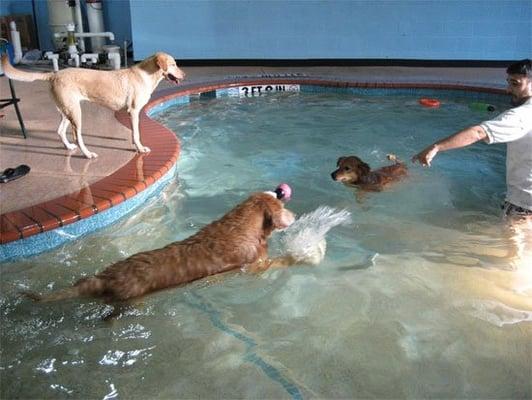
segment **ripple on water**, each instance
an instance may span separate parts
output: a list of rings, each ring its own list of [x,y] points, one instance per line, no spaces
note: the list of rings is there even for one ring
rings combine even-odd
[[[500,302],[492,300],[475,300],[464,304],[472,310],[469,311],[471,315],[481,320],[485,321],[498,327],[502,327],[508,325],[518,324],[524,322],[532,322],[532,313],[531,311],[516,309],[508,306]]]

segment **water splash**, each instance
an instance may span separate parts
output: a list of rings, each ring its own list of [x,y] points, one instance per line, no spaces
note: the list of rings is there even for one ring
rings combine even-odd
[[[323,259],[326,249],[326,235],[331,228],[340,225],[346,225],[352,221],[350,213],[346,210],[339,210],[326,206],[321,206],[312,212],[303,215],[289,227],[282,232],[281,244],[283,253],[291,256],[298,261],[316,265]]]

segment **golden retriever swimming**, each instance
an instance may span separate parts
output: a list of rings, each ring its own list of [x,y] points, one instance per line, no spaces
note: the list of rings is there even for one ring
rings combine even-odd
[[[340,157],[337,161],[337,169],[331,173],[332,179],[349,186],[357,187],[365,191],[381,191],[390,184],[398,181],[407,175],[408,171],[407,167],[403,162],[399,161],[394,154],[387,155],[387,159],[395,163],[372,171],[369,165],[356,156],[348,156]]]
[[[147,103],[158,84],[165,78],[177,84],[185,78],[184,72],[178,68],[173,57],[167,54],[160,52],[129,68],[115,71],[105,71],[77,68],[68,68],[55,72],[44,73],[40,72],[29,72],[14,68],[9,62],[7,55],[2,55],[1,61],[5,75],[10,79],[29,82],[37,80],[49,81],[51,93],[62,118],[58,129],[58,133],[65,147],[69,150],[76,149],[76,145],[69,142],[66,136],[67,126],[72,125],[72,131],[83,154],[88,158],[95,158],[97,154],[88,150],[83,141],[81,127],[82,117],[80,101],[92,101],[116,111],[126,107],[131,119],[132,133],[133,142],[139,152],[143,153],[151,151],[148,147],[141,145],[139,129],[139,114],[141,110]]]
[[[72,287],[42,296],[26,292],[25,294],[37,301],[52,301],[76,297],[85,297],[100,298],[108,302],[124,301],[166,288],[186,283],[208,276],[243,267],[252,271],[258,271],[274,266],[285,266],[293,262],[290,258],[269,259],[267,239],[274,230],[286,228],[295,221],[294,213],[285,208],[280,195],[273,192],[259,192],[253,194],[246,200],[237,206],[220,219],[207,225],[191,237],[168,245],[159,249],[141,252],[109,266],[94,276],[80,279]]]

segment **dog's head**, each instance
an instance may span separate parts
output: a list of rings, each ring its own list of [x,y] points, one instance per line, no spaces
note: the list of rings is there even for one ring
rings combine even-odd
[[[185,79],[185,73],[177,66],[174,58],[166,53],[159,52],[153,55],[155,63],[162,72],[164,77],[168,80],[172,81],[178,84]]]
[[[344,183],[357,183],[360,179],[362,177],[366,175],[370,172],[370,166],[359,158],[355,156],[349,156],[345,157],[340,157],[337,161],[337,169],[330,174],[333,180]]]
[[[275,192],[263,192],[259,193],[255,193],[250,197],[255,206],[259,208],[263,218],[262,228],[266,236],[269,236],[275,229],[283,229],[291,225],[295,220],[295,215],[289,210],[284,207],[284,203],[278,199]]]

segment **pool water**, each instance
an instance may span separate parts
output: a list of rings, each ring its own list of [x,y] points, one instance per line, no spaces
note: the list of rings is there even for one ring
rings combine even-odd
[[[199,98],[185,106],[173,107],[155,116],[183,140],[177,175],[168,187],[141,210],[106,229],[31,259],[2,264],[0,311],[1,319],[1,398],[9,398],[365,398],[532,398],[530,381],[532,361],[532,268],[527,232],[516,238],[501,218],[500,204],[504,198],[504,146],[481,144],[439,155],[429,170],[410,163],[409,158],[430,143],[465,126],[490,118],[492,114],[469,109],[467,98],[443,98],[440,109],[420,107],[415,96],[369,96],[340,93],[287,93],[253,97]],[[129,255],[185,238],[229,210],[253,191],[271,190],[281,182],[289,182],[295,194],[287,206],[300,216],[322,205],[350,211],[353,223],[333,228],[327,236],[327,252],[322,264],[268,271],[259,275],[237,273],[207,279],[147,296],[113,322],[101,321],[108,307],[94,301],[71,300],[57,304],[33,304],[16,295],[22,288],[45,292],[65,286]],[[409,177],[386,191],[363,195],[330,179],[339,156],[355,154],[375,168],[385,165],[387,152],[409,162]],[[520,260],[507,256],[517,244],[525,246]],[[279,237],[272,237],[272,253],[280,252]]]

